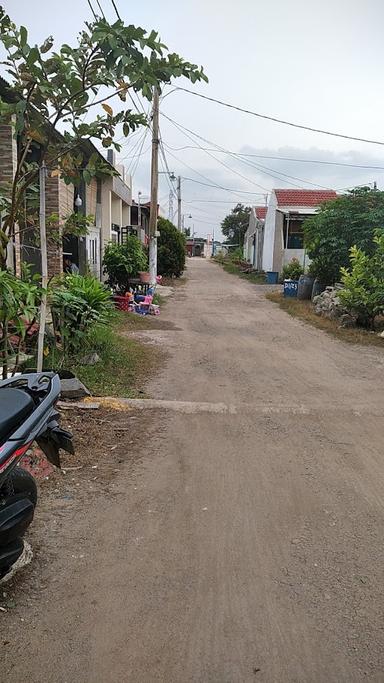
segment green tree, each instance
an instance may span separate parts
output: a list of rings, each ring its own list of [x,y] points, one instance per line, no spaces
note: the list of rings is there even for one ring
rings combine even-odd
[[[244,236],[249,224],[249,219],[251,208],[238,203],[231,213],[225,217],[221,224],[221,230],[226,239],[227,244],[235,244],[241,246],[243,245]]]
[[[170,221],[160,217],[158,220],[158,229],[160,233],[158,240],[158,274],[172,277],[180,277],[185,267],[185,247],[186,241],[184,235],[180,233],[176,227]]]
[[[4,267],[6,247],[10,236],[14,234],[15,226],[23,216],[25,198],[36,183],[39,164],[44,160],[53,174],[61,175],[66,182],[77,184],[81,176],[88,184],[99,171],[109,172],[107,164],[100,163],[97,155],[92,156],[85,165],[82,147],[84,140],[98,140],[105,148],[113,146],[118,151],[121,146],[114,138],[117,127],[126,137],[139,126],[148,125],[147,117],[125,104],[132,91],[140,94],[151,101],[154,87],[160,89],[181,75],[193,82],[207,79],[202,69],[168,50],[155,31],[147,31],[119,20],[112,24],[103,18],[87,23],[79,35],[77,45],[73,47],[65,44],[54,51],[52,35],[39,46],[28,44],[28,30],[23,26],[17,27],[0,6],[0,45],[6,55],[3,63],[11,81],[7,96],[0,100],[0,124],[14,122],[15,135],[18,141],[18,156],[14,180],[9,186],[3,185],[0,189],[0,208],[3,218],[0,234],[0,267]]]
[[[308,255],[312,259],[311,271],[325,283],[333,283],[339,279],[341,268],[348,267],[351,246],[355,245],[368,255],[372,254],[375,248],[374,239],[375,231],[384,226],[384,192],[373,190],[367,187],[353,189],[347,195],[342,195],[334,200],[324,203],[317,214],[306,220],[304,224],[305,242]]]
[[[384,313],[384,234],[377,233],[373,239],[373,253],[369,255],[354,245],[350,250],[350,268],[341,267],[341,278],[344,288],[339,294],[340,300],[349,312],[356,316],[357,323],[370,329],[374,328],[375,318]]]

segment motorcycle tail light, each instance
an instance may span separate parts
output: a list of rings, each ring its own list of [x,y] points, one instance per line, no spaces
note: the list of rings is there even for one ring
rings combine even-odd
[[[32,442],[28,442],[17,449],[11,454],[9,456],[0,466],[0,474],[2,474],[5,470],[15,459],[20,457],[26,453]]]

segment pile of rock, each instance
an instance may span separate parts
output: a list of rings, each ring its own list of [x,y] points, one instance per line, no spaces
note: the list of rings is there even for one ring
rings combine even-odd
[[[322,293],[314,297],[313,301],[315,314],[339,321],[340,326],[345,327],[353,327],[356,323],[355,317],[349,314],[342,305],[338,295],[343,286],[336,284],[335,287],[328,286]]]

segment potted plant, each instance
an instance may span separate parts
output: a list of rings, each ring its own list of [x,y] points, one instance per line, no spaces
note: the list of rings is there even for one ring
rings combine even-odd
[[[147,257],[140,241],[136,236],[129,236],[123,244],[118,244],[112,243],[108,244],[105,250],[103,262],[103,268],[104,272],[108,277],[108,283],[116,293],[123,295],[129,290],[130,280],[139,276],[140,271],[143,273],[147,267]]]
[[[304,269],[300,262],[297,258],[293,258],[290,262],[283,267],[284,296],[289,296],[296,297],[298,290],[299,279],[304,273]]]

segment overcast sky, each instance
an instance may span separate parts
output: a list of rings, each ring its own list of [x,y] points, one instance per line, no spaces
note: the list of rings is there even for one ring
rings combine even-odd
[[[138,2],[116,0],[121,16],[126,22],[157,30],[168,47],[189,60],[203,65],[210,81],[208,85],[179,83],[199,92],[257,112],[317,128],[384,141],[383,109],[384,57],[382,34],[384,5],[380,0],[291,0],[260,1],[256,0],[183,0],[142,0]],[[328,137],[261,120],[181,92],[173,92],[162,102],[161,111],[178,123],[208,140],[209,144],[180,130],[162,116],[161,129],[170,171],[203,183],[218,184],[235,192],[205,186],[185,179],[183,185],[185,224],[193,226],[198,236],[217,231],[220,222],[236,201],[254,205],[264,203],[264,195],[274,187],[331,187],[337,189],[375,181],[383,188],[384,170],[357,168],[259,157],[276,157],[384,166],[384,147]],[[26,25],[30,32],[30,42],[41,41],[46,35],[53,34],[57,44],[74,41],[84,21],[92,17],[86,0],[3,0],[3,5],[16,23]],[[133,190],[149,195],[149,135],[143,144],[139,135],[125,143],[121,156],[134,173]],[[168,185],[163,174],[160,183],[161,204],[167,212]],[[212,143],[226,150],[260,156],[236,158],[217,151]],[[111,0],[99,0],[110,20],[115,18]],[[209,154],[201,149],[179,149],[198,145],[209,148]]]

